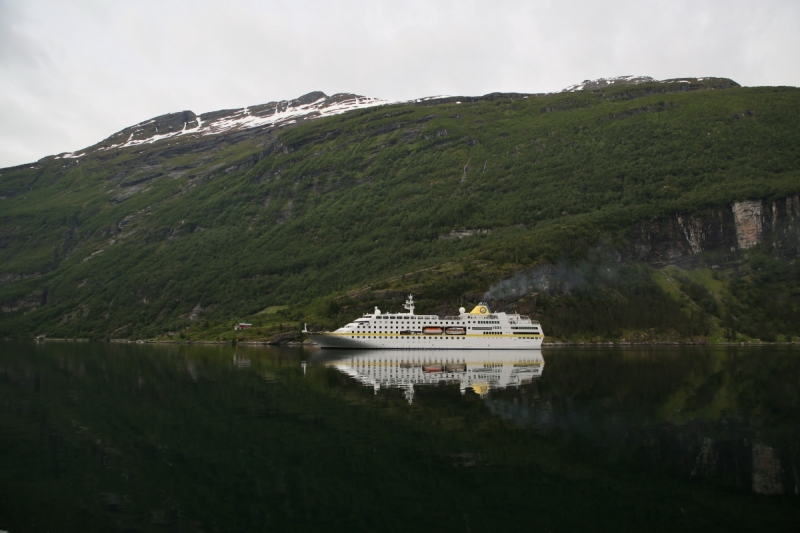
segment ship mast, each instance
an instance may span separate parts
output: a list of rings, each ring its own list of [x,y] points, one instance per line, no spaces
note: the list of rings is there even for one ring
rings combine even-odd
[[[414,315],[414,311],[415,307],[413,300],[413,296],[409,294],[408,298],[403,306],[406,310],[408,310],[410,315]]]

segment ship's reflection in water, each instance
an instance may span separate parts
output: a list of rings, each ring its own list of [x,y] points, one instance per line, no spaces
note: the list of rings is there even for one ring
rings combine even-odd
[[[354,378],[364,385],[374,388],[376,395],[381,388],[401,388],[408,402],[412,404],[416,387],[429,385],[458,384],[462,395],[469,389],[483,398],[492,390],[529,384],[541,377],[544,367],[544,359],[540,350],[374,350],[368,351],[356,350],[347,352],[323,353],[317,357],[317,361],[323,361],[345,374]]]

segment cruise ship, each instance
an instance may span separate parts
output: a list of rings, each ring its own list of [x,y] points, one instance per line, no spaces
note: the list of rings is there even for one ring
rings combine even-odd
[[[373,313],[368,313],[352,322],[332,332],[311,332],[304,330],[313,342],[324,348],[375,349],[513,349],[540,349],[544,337],[541,325],[527,316],[515,313],[509,314],[503,312],[493,313],[486,303],[480,303],[468,313],[462,306],[458,316],[415,315],[413,296],[409,295],[404,305],[405,313],[383,313],[376,307]]]

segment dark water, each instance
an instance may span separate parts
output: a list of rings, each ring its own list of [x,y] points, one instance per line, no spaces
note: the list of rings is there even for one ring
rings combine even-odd
[[[221,347],[0,343],[0,531],[374,531],[797,531],[800,525],[800,351],[787,349],[562,349],[524,354],[392,353],[322,355],[314,351]]]

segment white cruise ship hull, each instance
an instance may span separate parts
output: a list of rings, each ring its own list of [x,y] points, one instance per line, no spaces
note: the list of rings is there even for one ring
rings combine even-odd
[[[410,294],[404,306],[409,313],[383,313],[376,307],[374,313],[366,313],[360,318],[332,332],[306,332],[312,340],[322,348],[365,349],[486,350],[537,350],[541,348],[544,335],[539,322],[517,313],[491,312],[487,304],[481,302],[468,314],[462,306],[459,316],[415,315],[413,297]]]
[[[313,333],[309,334],[310,339],[322,348],[361,349],[439,349],[460,350],[483,349],[524,350],[529,349],[538,350],[542,347],[543,336],[495,335],[412,335],[406,336],[386,334],[382,335],[355,335],[348,333]]]

